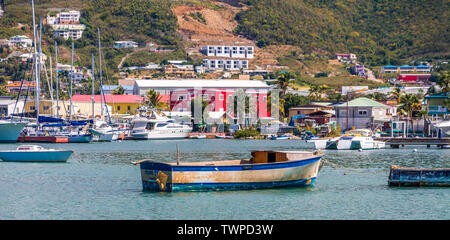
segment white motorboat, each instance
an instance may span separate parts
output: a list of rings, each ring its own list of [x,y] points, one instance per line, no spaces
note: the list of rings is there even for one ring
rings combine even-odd
[[[202,134],[196,134],[198,135],[193,135],[188,138],[195,139],[206,139],[206,135]]]
[[[99,119],[97,119],[94,124],[94,128],[89,129],[89,130],[93,135],[93,141],[102,142],[110,142],[114,140],[117,140],[119,133],[113,129],[110,125],[103,121]]]
[[[436,128],[441,129],[441,134],[442,132],[443,137],[450,137],[450,121],[445,121],[441,122],[435,125]]]
[[[43,149],[43,147],[36,145],[20,145],[16,150],[12,150],[0,151],[0,159],[7,162],[66,162],[73,152],[72,150]]]

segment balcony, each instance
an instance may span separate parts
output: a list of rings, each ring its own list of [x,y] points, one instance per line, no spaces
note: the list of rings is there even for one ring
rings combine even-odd
[[[436,106],[429,106],[428,109],[428,113],[429,115],[436,114],[450,114],[450,113],[449,109],[445,106],[442,106],[438,105]]]

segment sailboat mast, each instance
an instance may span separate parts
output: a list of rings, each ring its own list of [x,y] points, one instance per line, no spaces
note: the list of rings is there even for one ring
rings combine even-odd
[[[36,93],[37,97],[36,101],[37,117],[37,125],[39,128],[39,120],[40,104],[39,100],[40,96],[40,81],[41,71],[42,53],[42,16],[40,19],[39,39],[39,46],[38,65],[38,71],[39,81],[37,85],[36,83]]]
[[[95,90],[95,82],[94,65],[94,54],[92,51],[92,122],[94,126],[95,122],[95,93],[94,88]]]
[[[56,91],[56,117],[59,118],[59,94],[58,71],[58,54],[57,47],[57,43],[55,40],[55,65],[56,73],[55,77]]]
[[[103,117],[103,101],[102,96],[103,98],[102,81],[102,71],[101,54],[101,50],[100,35],[100,31],[98,27],[98,42],[99,60],[99,76],[100,84],[101,106],[101,117]]]
[[[69,117],[70,122],[72,119],[72,92],[73,76],[73,62],[74,48],[74,44],[72,41],[72,49],[71,62],[71,66],[70,83],[70,92],[69,97],[70,95],[70,100]]]
[[[36,88],[39,84],[39,76],[37,72],[37,47],[36,28],[35,17],[34,6],[34,2],[33,0],[31,1],[32,5],[32,14],[33,28],[34,46],[34,63],[35,69],[34,67],[35,75],[35,80]],[[35,87],[36,98],[35,105],[35,107],[38,102],[39,97]],[[36,117],[37,124],[39,124],[38,114]],[[39,112],[39,108],[37,108],[38,110]]]

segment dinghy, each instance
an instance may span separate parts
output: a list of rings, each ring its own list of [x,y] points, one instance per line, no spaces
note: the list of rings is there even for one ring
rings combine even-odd
[[[0,151],[0,159],[6,162],[66,162],[73,152],[72,150],[43,149],[43,147],[36,145],[20,145],[16,150],[12,150]]]

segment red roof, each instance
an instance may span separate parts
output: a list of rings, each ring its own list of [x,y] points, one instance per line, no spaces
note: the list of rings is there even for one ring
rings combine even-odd
[[[109,103],[143,103],[145,97],[141,97],[136,95],[105,95],[106,102]],[[72,101],[85,102],[91,102],[92,100],[92,95],[73,95],[72,97]],[[94,98],[95,102],[99,102],[103,99],[101,99],[101,95],[95,95]]]

